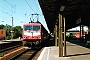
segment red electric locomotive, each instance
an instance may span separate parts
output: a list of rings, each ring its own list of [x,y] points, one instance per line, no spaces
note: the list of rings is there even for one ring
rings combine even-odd
[[[45,29],[41,23],[37,22],[31,22],[23,25],[22,37],[22,41],[24,46],[32,47],[37,45],[41,43],[42,43],[42,41],[47,39],[48,37],[48,33],[46,29]]]

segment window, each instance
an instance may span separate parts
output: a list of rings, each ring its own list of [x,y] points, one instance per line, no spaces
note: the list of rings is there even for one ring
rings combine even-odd
[[[33,30],[38,31],[36,30],[40,30],[40,26],[33,26]]]
[[[32,30],[32,26],[24,26],[24,30]]]

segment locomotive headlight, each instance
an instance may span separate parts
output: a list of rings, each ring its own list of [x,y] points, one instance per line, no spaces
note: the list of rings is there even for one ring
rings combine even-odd
[[[25,39],[26,39],[25,35],[24,38]]]
[[[41,39],[41,36],[36,37],[39,39]]]
[[[27,38],[27,37],[26,36],[26,38]]]
[[[24,37],[24,39],[27,39],[27,37]]]
[[[25,39],[28,37],[24,36],[24,40]]]

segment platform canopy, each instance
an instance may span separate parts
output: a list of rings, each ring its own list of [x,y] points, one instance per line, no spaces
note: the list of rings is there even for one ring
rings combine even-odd
[[[55,26],[58,16],[59,12],[64,18],[65,16],[66,24],[66,29],[69,29],[77,26],[81,24],[88,26],[90,26],[90,0],[38,0],[43,13],[48,27],[51,33],[52,32],[53,32]]]

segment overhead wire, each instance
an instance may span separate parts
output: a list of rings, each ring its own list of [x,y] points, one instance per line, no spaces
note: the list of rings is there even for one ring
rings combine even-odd
[[[12,10],[11,14],[13,15],[15,13],[16,9],[16,5],[12,4],[5,0],[2,0],[5,2],[9,5],[11,6],[11,10]],[[14,7],[15,10],[13,10]]]
[[[25,0],[25,1],[32,10],[35,14],[35,11],[33,9],[27,1],[28,0]]]
[[[34,1],[34,2],[38,12],[40,13],[38,6],[38,4],[36,4],[35,0]]]
[[[1,6],[0,5],[1,9],[2,9],[2,8],[11,12],[12,12],[12,10],[8,10],[8,9]]]
[[[1,10],[0,11],[10,16],[11,16],[13,15],[8,12]],[[11,10],[9,10],[5,8],[0,6],[2,8],[11,12],[13,11]],[[26,17],[24,16],[23,15],[16,12],[16,13],[20,16]],[[16,18],[16,17],[15,16],[15,18]],[[17,19],[18,19],[18,18],[17,17]]]
[[[14,11],[10,10],[8,11],[11,11],[11,14],[7,12],[0,10],[1,11],[4,13],[9,14],[7,15],[12,16],[14,12],[15,14],[16,12],[16,7],[19,7],[18,6],[16,6],[16,5],[11,3],[6,0],[2,0],[5,2],[9,5],[10,5],[13,10],[14,7],[15,10]],[[34,9],[33,9],[27,1],[28,0],[25,0],[25,1],[32,11],[35,13]],[[28,18],[27,15],[27,13],[26,13],[23,15],[27,18]],[[20,9],[24,11],[26,11],[20,8],[20,6],[19,9]],[[34,1],[36,5],[37,6],[36,2],[35,1],[35,0]],[[17,13],[18,15],[21,11],[18,13]],[[22,15],[24,14],[20,14],[20,16]],[[37,9],[38,9],[39,8],[37,8]]]
[[[2,12],[10,16],[13,16],[7,12],[6,12],[2,10],[0,10]]]
[[[1,10],[0,11],[10,16],[11,16],[13,15],[8,12]],[[13,11],[11,10],[9,10],[5,8],[0,6],[2,8],[11,12]],[[26,16],[24,16],[21,14],[17,13],[20,17],[22,15],[24,17]],[[20,20],[19,18],[15,17],[13,18],[17,18],[15,19]]]
[[[13,13],[19,14],[19,16],[23,16],[23,17],[29,18],[25,15],[26,13],[25,14],[19,14],[20,12],[22,13],[20,10],[19,13],[16,13],[16,7],[18,7],[19,9],[23,10],[24,12],[25,10],[22,9],[14,4],[13,4],[5,0],[2,0],[12,7],[11,8],[15,8],[15,10],[14,11],[12,11],[13,9],[8,11],[11,11],[12,13],[11,13],[12,15],[9,16],[12,16],[13,15]],[[17,18],[17,19],[19,19]],[[8,10],[8,9],[7,10]]]
[[[12,15],[7,12],[6,12],[2,10],[0,10],[2,12],[10,16],[11,18]],[[19,21],[20,19],[16,17],[13,17]]]
[[[41,16],[42,15],[45,20],[43,13],[41,12],[43,11],[39,12],[41,11],[38,12],[42,14],[38,14]],[[37,7],[37,5],[35,1],[35,0],[34,1]],[[42,10],[40,9],[42,8],[36,8],[38,9]],[[41,23],[46,23],[44,21]],[[47,30],[49,30],[48,27],[47,28]],[[40,7],[40,5],[38,6]],[[39,19],[41,19],[40,17]],[[47,24],[45,25],[47,26]],[[44,27],[45,27],[45,26],[44,25]]]
[[[6,0],[2,0],[5,2],[9,5],[11,6],[11,10],[8,11],[11,11],[11,14],[2,10],[0,10],[2,12],[10,16],[11,16],[16,13],[16,9],[17,7],[25,12],[25,10],[17,6],[16,5],[11,3]],[[27,0],[25,0],[25,1],[32,11],[35,13],[35,11],[34,10],[28,2]],[[23,14],[20,14],[20,16],[24,16],[24,17],[28,18],[27,15],[27,13]],[[37,5],[35,1],[36,0],[33,0],[37,7],[37,9],[40,9]],[[40,16],[44,14],[38,10],[36,11],[39,11],[40,15],[39,13]],[[20,12],[16,14],[18,14],[22,11],[18,11]],[[17,17],[14,18],[19,19]],[[41,17],[40,19],[42,20]],[[6,8],[6,10],[7,10],[7,9]],[[14,10],[13,11],[13,9],[14,9]],[[41,13],[42,13],[42,14],[41,15]],[[29,16],[30,16],[30,15],[29,14]]]
[[[5,0],[3,1],[5,2],[13,8],[15,8],[15,11],[13,11],[15,14],[16,8],[17,7],[22,10],[25,11],[25,10],[21,8],[16,5],[9,2]],[[25,17],[25,14],[22,14],[20,15],[24,15]],[[23,13],[20,11],[18,10],[20,14],[20,12]]]
[[[17,6],[13,4],[9,3],[8,1],[4,0],[4,2],[5,2],[13,8],[15,6],[15,9],[14,14],[16,10],[16,8]],[[28,2],[25,0],[25,1],[28,5],[30,8],[30,10],[31,8],[34,13],[35,13],[35,12]],[[26,13],[25,12],[25,17],[28,18]],[[13,15],[13,11],[11,11],[12,13]],[[23,10],[22,8],[21,10]],[[35,2],[35,4],[36,4],[36,3]],[[24,11],[25,11],[25,10],[24,9]]]
[[[35,0],[34,1],[36,5],[38,8],[36,8],[41,10],[40,5],[39,4],[36,4]],[[41,15],[43,15],[42,11],[41,12],[38,10],[39,11],[39,15],[41,16]],[[39,5],[39,7],[37,5]],[[39,2],[38,2],[39,3]]]
[[[5,0],[2,0],[5,2],[11,6],[13,5],[11,4]]]

